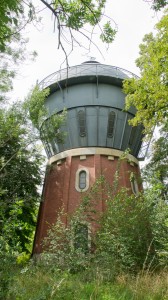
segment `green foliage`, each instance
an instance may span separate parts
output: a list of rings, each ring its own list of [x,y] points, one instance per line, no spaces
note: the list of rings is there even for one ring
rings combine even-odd
[[[150,219],[154,240],[153,238],[153,243],[158,261],[160,266],[167,266],[168,262],[168,243],[167,239],[168,233],[168,207],[166,202],[162,200],[158,200],[157,204],[156,202],[151,204],[153,207],[153,213],[150,217]]]
[[[9,109],[2,106],[0,110],[0,277],[2,278],[0,288],[0,298],[5,299],[6,292],[8,291],[8,287],[11,283],[18,268],[16,260],[19,255],[18,261],[21,263],[26,259],[26,255],[31,253],[35,227],[39,197],[38,187],[41,183],[42,175],[41,169],[42,157],[40,152],[36,143],[36,136],[33,132],[31,125],[24,112],[20,103],[12,105]]]
[[[67,216],[64,211],[60,212],[56,222],[48,231],[48,235],[44,241],[44,251],[34,265],[32,261],[13,276],[6,292],[6,299],[20,299],[24,300],[33,299],[89,299],[94,296],[97,299],[157,299],[167,299],[168,294],[167,283],[167,273],[154,273],[158,265],[166,268],[168,255],[167,250],[168,210],[167,203],[163,201],[158,201],[158,193],[156,196],[156,191],[137,196],[128,194],[126,190],[122,190],[114,194],[112,189],[102,176],[92,188],[90,192],[83,195],[81,204],[70,218],[68,218],[68,226],[65,225],[65,220]],[[87,251],[80,243],[76,243],[76,239],[80,242],[83,234],[80,230],[76,232],[76,227],[80,224],[90,224],[90,244],[88,244],[91,251]],[[101,215],[97,215],[96,210],[96,206],[100,200],[103,192],[106,205],[106,212]],[[92,232],[92,225],[97,224],[97,234]]]
[[[13,62],[18,63],[23,61],[26,57],[26,46],[27,40],[22,34],[22,29],[26,27],[27,24],[33,21],[39,22],[40,16],[38,20],[39,12],[37,12],[33,2],[29,1],[25,2],[24,1],[12,0],[6,1],[2,0],[0,4],[0,91],[4,93],[12,89],[12,80],[16,73],[13,67]],[[71,37],[72,51],[74,42],[79,44],[72,32],[74,30],[79,32],[86,24],[90,24],[93,28],[97,25],[101,30],[101,34],[100,36],[103,41],[107,43],[111,43],[115,37],[116,29],[113,29],[109,21],[104,25],[104,29],[101,29],[100,22],[103,17],[103,12],[106,0],[101,1],[97,0],[96,1],[90,0],[74,0],[72,1],[62,0],[50,2],[41,0],[46,7],[52,11],[57,21],[58,47],[60,46],[64,52],[67,59],[66,49],[63,44],[64,38],[64,28],[68,29]],[[92,37],[83,32],[80,33],[92,43]],[[34,58],[37,54],[35,52],[27,56]],[[1,94],[0,100],[4,99]]]
[[[76,30],[84,38],[88,41],[88,51],[91,43],[97,47],[97,45],[92,40],[92,35],[96,25],[99,31],[101,31],[100,36],[102,41],[109,44],[114,40],[116,33],[116,29],[117,27],[114,21],[108,16],[104,16],[104,11],[106,0],[61,0],[55,0],[51,2],[47,0],[39,0],[44,4],[46,8],[50,10],[54,16],[54,31],[57,27],[57,32],[58,48],[61,47],[65,55],[67,63],[68,65],[68,55],[64,42],[67,41],[71,44],[73,50],[75,44],[81,45],[81,41],[77,39],[74,33]],[[6,1],[2,0],[0,4],[0,55],[8,56],[4,64],[4,58],[3,59],[3,66],[0,64],[0,90],[1,88],[1,84],[6,93],[12,86],[12,79],[14,75],[13,69],[11,69],[11,64],[8,60],[12,61],[17,56],[22,59],[25,57],[25,46],[26,40],[22,33],[22,31],[29,22],[41,22],[41,16],[34,1],[29,0],[25,2],[24,1],[12,0]],[[89,24],[91,27],[91,32],[89,35],[88,31],[83,31],[84,27]],[[111,21],[104,22],[103,18],[107,18]],[[3,79],[1,83],[1,76],[5,77],[5,85]],[[11,47],[11,43],[14,43],[14,47]],[[114,26],[110,25],[113,21]],[[17,47],[19,43],[21,47]],[[66,35],[64,32],[66,29]],[[104,24],[104,26],[100,24]],[[85,43],[84,47],[86,47]]]
[[[141,73],[141,77],[138,79],[131,79],[125,80],[124,85],[124,90],[127,95],[126,100],[126,106],[127,110],[132,104],[137,110],[135,117],[129,123],[135,126],[141,123],[143,124],[147,133],[150,133],[153,129],[155,125],[163,124],[167,122],[167,108],[168,90],[167,86],[168,82],[168,42],[167,44],[168,36],[168,15],[165,13],[160,22],[156,26],[157,32],[156,37],[151,33],[145,36],[143,40],[143,44],[140,45],[140,57],[136,60],[137,65],[140,69]]]
[[[89,267],[90,261],[92,255],[84,248],[82,242],[84,241],[82,233],[76,231],[76,228],[79,228],[79,224],[83,224],[84,221],[82,217],[77,217],[77,213],[71,220],[69,226],[66,226],[62,220],[66,215],[62,212],[59,216],[55,224],[50,228],[48,232],[48,236],[44,239],[43,244],[44,253],[42,256],[43,263],[54,267],[61,270],[66,270],[72,273],[75,273],[83,270]],[[85,242],[84,246],[87,244]]]
[[[0,299],[2,299],[6,300],[7,292],[8,294],[10,284],[12,284],[13,279],[16,274],[18,274],[18,268],[20,270],[16,262],[16,256],[11,252],[6,253],[6,249],[3,249],[3,243],[1,239],[0,241],[0,279],[1,277],[0,284]]]
[[[158,11],[164,7],[168,4],[168,1],[166,0],[154,0],[152,1],[153,3],[152,8],[156,11]]]
[[[27,110],[31,120],[33,124],[40,134],[42,140],[45,141],[49,142],[56,138],[58,142],[63,142],[66,133],[59,130],[61,126],[65,122],[66,116],[66,111],[65,109],[62,113],[56,114],[56,112],[52,112],[51,116],[45,106],[45,100],[47,96],[48,96],[50,92],[49,88],[42,90],[37,86],[34,86],[36,87],[32,90],[24,104],[24,108]]]
[[[151,246],[152,238],[153,238],[150,225],[149,218],[150,212],[149,208],[145,205],[144,200],[141,196],[136,197],[133,195],[129,196],[125,190],[123,190],[117,194],[114,198],[107,202],[107,210],[103,217],[101,224],[101,228],[98,234],[97,248],[97,252],[101,257],[103,252],[103,257],[100,259],[106,261],[106,265],[111,269],[113,265],[117,265],[117,269],[128,270],[136,271],[142,269],[145,260],[149,250],[148,260],[147,262],[147,266],[151,260],[154,254]]]
[[[15,0],[8,0],[10,1],[1,0],[0,7],[0,51],[4,52],[4,51],[6,47],[6,43],[10,41],[14,32],[13,31],[14,27],[18,26],[18,19],[21,18],[21,17],[23,13],[23,7],[21,1]]]
[[[26,100],[24,105],[26,109],[30,112],[30,117],[34,126],[38,129],[39,129],[41,125],[44,121],[46,118],[47,113],[47,109],[45,107],[45,100],[47,96],[48,96],[50,92],[49,88],[42,90],[40,90],[38,86],[37,84],[29,94],[27,100]]]
[[[57,14],[60,14],[60,19],[65,25],[66,26],[76,30],[78,30],[83,27],[86,23],[91,23],[89,24],[93,25],[97,24],[100,20],[101,14],[104,7],[106,1],[104,0],[100,2],[100,1],[85,0],[79,1],[81,0],[74,0],[70,1],[64,0],[57,1],[57,0],[53,2],[53,7],[57,12]]]
[[[31,251],[36,221],[37,210],[39,197],[38,187],[41,183],[41,169],[42,157],[36,143],[36,136],[28,119],[24,109],[22,107],[21,103],[16,103],[7,108],[5,104],[6,100],[6,93],[12,89],[12,80],[15,76],[15,72],[14,68],[25,58],[25,48],[26,40],[21,39],[20,34],[16,31],[19,31],[23,16],[22,5],[20,1],[1,1],[0,6],[0,98],[1,102],[0,117],[0,275],[1,279],[0,292],[0,298],[5,299],[6,293],[18,267],[16,263],[17,256],[24,252],[25,257]],[[23,257],[19,259],[23,261]]]
[[[13,37],[12,44],[12,48],[10,45],[6,45],[5,49],[4,51],[0,51],[0,101],[4,101],[5,99],[5,93],[11,90],[13,86],[12,85],[12,81],[16,74],[16,64],[17,66],[25,59],[26,55],[26,41],[23,42],[23,39],[21,42],[21,38],[18,34],[17,36]]]
[[[112,196],[113,189],[107,188],[107,185],[103,191],[103,195],[106,190],[106,210],[103,214],[100,220],[100,229],[97,233],[96,252],[101,261],[100,266],[104,264],[105,268],[116,268],[116,270],[121,270],[135,272],[142,269],[156,268],[160,265],[167,265],[168,252],[167,251],[168,215],[168,208],[167,203],[159,196],[162,191],[159,186],[156,193],[155,185],[153,191],[152,189],[146,190],[145,194],[131,195],[124,189]]]
[[[58,36],[58,47],[61,47],[65,54],[67,60],[67,55],[63,43],[64,38],[63,34],[64,28],[68,29],[72,46],[72,51],[73,49],[74,42],[79,43],[76,39],[74,33],[75,30],[92,43],[92,34],[87,36],[87,33],[82,31],[85,25],[90,25],[92,29],[91,28],[92,33],[96,26],[101,30],[100,38],[102,41],[109,44],[114,40],[117,31],[116,29],[116,25],[113,20],[115,29],[113,28],[110,21],[107,21],[102,29],[101,22],[104,17],[107,17],[104,15],[104,11],[106,0],[70,0],[72,1],[66,0],[54,0],[51,4],[50,1],[40,0],[46,7],[50,9],[55,18],[57,22]],[[108,17],[111,21],[112,19]],[[67,37],[67,31],[66,34]]]
[[[32,53],[28,53],[26,49],[26,45],[28,41],[22,33],[22,31],[28,23],[32,21],[32,19],[36,20],[33,4],[29,1],[25,2],[20,0],[11,0],[7,1],[3,0],[0,3],[0,94],[0,99],[1,101],[5,99],[5,93],[12,89],[12,81],[16,74],[16,64],[18,68],[19,63],[23,62],[27,57],[34,59],[36,55],[37,55],[35,51]]]
[[[110,21],[108,21],[103,27],[103,32],[100,36],[102,41],[108,44],[113,42],[114,39],[117,32],[116,29],[113,29],[110,24]]]
[[[160,129],[160,137],[156,140],[154,140],[151,147],[150,156],[150,160],[147,164],[143,169],[143,173],[144,181],[148,184],[150,188],[154,189],[154,188],[158,190],[159,192],[158,198],[166,200],[167,199],[168,191],[167,181],[168,179],[168,162],[167,158],[168,150],[168,136],[167,123],[167,125],[166,125]]]
[[[126,189],[113,193],[113,188],[108,185],[104,178],[100,178],[98,182],[93,186],[91,191],[84,196],[82,201],[76,212],[71,217],[66,227],[65,223],[66,215],[61,214],[57,220],[56,224],[52,226],[48,233],[48,237],[45,238],[45,254],[43,259],[49,264],[63,270],[68,270],[71,272],[78,272],[82,270],[89,270],[92,268],[98,269],[105,277],[114,278],[118,273],[127,271],[135,273],[143,269],[156,268],[160,265],[166,265],[168,256],[167,253],[167,243],[166,238],[168,230],[168,208],[166,203],[162,200],[158,201],[158,194],[154,191],[146,192],[145,195],[130,195]],[[82,236],[75,235],[81,232],[76,230],[77,225],[79,229],[80,224],[88,225],[89,231],[88,250],[82,247]],[[102,193],[106,207],[106,211],[101,215],[96,212],[96,206],[100,202]],[[96,225],[98,229],[96,235],[92,227]]]
[[[31,136],[29,130],[29,122],[25,120],[25,115],[20,106],[14,105],[8,110],[0,110],[0,120],[1,124],[0,129],[0,176],[1,180],[0,189],[1,193],[0,208],[0,217],[1,221],[0,230],[7,252],[11,246],[14,251],[31,251],[29,243],[31,243],[35,225],[37,209],[37,203],[39,196],[37,189],[41,182],[41,173],[40,168],[42,161],[42,157],[36,145],[35,147],[35,141],[33,137],[33,132],[31,129]]]
[[[21,33],[22,30],[29,21],[30,17],[25,21],[23,2],[18,0],[10,1],[6,1],[2,0],[0,4],[0,94],[1,92],[0,99],[1,101],[5,99],[5,93],[12,89],[12,81],[16,74],[16,67],[28,57],[34,59],[36,55],[37,55],[35,51],[32,53],[28,53],[26,49],[26,45],[28,41]],[[33,9],[32,8],[31,4],[29,4],[29,10]]]
[[[128,274],[121,274],[112,282],[104,281],[103,275],[95,269],[92,269],[92,278],[90,275],[90,270],[81,272],[77,274],[71,274],[67,272],[62,272],[59,270],[45,266],[42,264],[36,265],[30,264],[15,273],[14,281],[12,280],[6,295],[6,300],[30,300],[28,299],[37,300],[49,300],[47,299],[55,300],[59,299],[70,300],[76,300],[80,299],[85,300],[95,299],[100,300],[128,300],[132,299],[141,300],[150,300],[148,299],[157,300],[166,300],[168,296],[168,284],[167,286],[168,275],[166,271],[161,271],[163,272],[153,274],[148,272],[144,272],[135,276],[131,276]]]

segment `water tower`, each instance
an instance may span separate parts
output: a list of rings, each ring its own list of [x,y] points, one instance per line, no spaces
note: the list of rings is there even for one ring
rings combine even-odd
[[[67,116],[65,124],[59,129],[66,132],[66,136],[64,142],[60,144],[56,139],[49,143],[46,141],[44,146],[48,157],[48,165],[52,166],[46,174],[43,191],[42,200],[40,206],[34,245],[33,253],[39,253],[42,251],[41,242],[47,233],[48,225],[54,223],[57,217],[58,211],[64,206],[66,213],[72,213],[80,202],[81,198],[81,192],[88,191],[95,181],[100,175],[104,175],[107,181],[112,185],[117,167],[118,160],[125,150],[129,148],[131,153],[127,155],[127,159],[122,161],[120,167],[119,186],[128,188],[133,193],[137,193],[141,186],[138,179],[140,175],[138,157],[142,142],[142,126],[132,127],[127,123],[135,114],[135,110],[132,106],[128,111],[124,111],[125,99],[125,95],[122,90],[122,83],[124,79],[136,76],[131,73],[120,68],[101,64],[95,61],[88,61],[84,63],[52,74],[42,81],[40,85],[43,88],[50,87],[50,94],[46,100],[46,105],[49,111],[49,118],[56,110],[59,115],[65,107],[67,111]],[[103,199],[98,208],[101,212],[104,209]],[[130,174],[134,174],[134,180],[130,180]]]

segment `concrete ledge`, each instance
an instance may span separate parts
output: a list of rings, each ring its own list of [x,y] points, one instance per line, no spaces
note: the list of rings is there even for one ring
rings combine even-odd
[[[58,161],[59,160],[64,159],[69,156],[73,157],[74,156],[78,156],[97,155],[95,154],[104,155],[117,157],[121,157],[122,156],[124,152],[119,150],[109,148],[93,147],[90,147],[86,148],[77,148],[64,151],[58,154],[53,156],[48,160],[48,164],[50,165],[53,163]],[[139,161],[132,155],[131,154],[127,154],[126,158],[130,161],[128,162],[132,162],[138,165],[139,165]],[[87,160],[87,157],[86,158]]]

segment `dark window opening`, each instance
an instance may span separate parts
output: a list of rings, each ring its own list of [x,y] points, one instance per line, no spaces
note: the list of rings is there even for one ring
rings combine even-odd
[[[114,137],[113,136],[114,131],[115,119],[115,112],[111,111],[109,114],[108,121],[108,125],[107,136],[110,138]]]
[[[85,253],[87,253],[89,251],[88,238],[88,226],[86,224],[82,224],[78,223],[75,228],[74,244],[74,248],[76,249],[80,249]]]
[[[86,188],[86,171],[82,170],[81,172],[80,170],[79,177],[79,187],[81,190]]]
[[[81,137],[87,136],[86,135],[86,125],[85,112],[81,110],[78,112],[79,131]]]

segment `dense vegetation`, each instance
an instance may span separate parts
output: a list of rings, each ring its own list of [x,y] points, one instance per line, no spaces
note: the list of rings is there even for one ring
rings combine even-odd
[[[126,100],[126,109],[133,105],[137,108],[136,116],[132,119],[130,123],[134,125],[138,125],[140,123],[144,125],[146,133],[151,133],[155,125],[159,126],[167,123],[167,110],[168,106],[167,102],[168,96],[168,91],[167,87],[168,79],[168,58],[167,60],[168,46],[167,42],[168,36],[168,17],[167,10],[160,22],[156,26],[157,33],[155,36],[151,33],[144,36],[143,42],[140,46],[140,57],[135,61],[140,70],[141,75],[139,79],[134,79],[126,80],[124,84],[124,90],[127,95]]]
[[[92,188],[90,192],[85,195],[80,205],[74,214],[69,220],[69,224],[67,228],[62,220],[64,216],[64,212],[62,211],[55,225],[50,228],[48,235],[44,241],[44,251],[40,259],[32,261],[23,264],[23,258],[20,267],[15,265],[14,273],[10,277],[10,283],[6,292],[6,299],[18,299],[22,300],[35,299],[119,299],[167,299],[168,295],[168,289],[167,285],[168,279],[167,269],[168,249],[167,239],[168,229],[167,225],[168,215],[168,207],[166,201],[161,197],[160,190],[155,187],[150,189],[150,193],[146,192],[137,196],[128,194],[126,189],[124,189],[114,195],[114,186],[110,187],[103,177],[100,177]],[[96,223],[101,226],[95,235],[90,234],[91,241],[89,245],[82,231],[76,230],[80,226],[87,223],[91,224]],[[101,199],[101,192],[105,194],[104,200],[107,206],[107,210],[105,214],[101,215],[97,215],[96,206]],[[4,271],[4,275],[8,276]],[[9,267],[11,267],[11,261]]]
[[[125,82],[125,90],[128,94],[127,107],[132,104],[137,108],[138,112],[134,120],[134,125],[142,122],[147,133],[151,134],[154,125],[161,126],[160,138],[154,142],[151,151],[151,159],[144,171],[144,176],[147,186],[143,194],[129,196],[126,190],[114,193],[114,187],[110,187],[104,178],[100,178],[94,185],[89,193],[84,196],[80,206],[69,221],[69,225],[66,229],[61,220],[62,211],[54,227],[52,227],[45,242],[50,250],[38,261],[30,260],[31,251],[39,200],[39,187],[42,183],[43,174],[41,167],[43,160],[40,149],[38,130],[33,128],[30,118],[37,129],[45,116],[45,111],[40,109],[44,101],[47,90],[42,93],[36,87],[31,95],[24,104],[16,103],[11,105],[7,98],[6,92],[12,90],[12,80],[15,75],[14,63],[22,62],[25,58],[25,49],[26,41],[21,34],[21,28],[33,19],[37,21],[36,11],[31,1],[0,1],[0,98],[1,103],[0,114],[0,246],[0,299],[16,299],[20,300],[65,299],[164,299],[168,299],[168,275],[167,271],[168,257],[168,244],[167,169],[168,140],[167,135],[167,84],[168,80],[167,65],[168,58],[167,41],[168,24],[167,11],[157,26],[157,34],[146,36],[140,48],[140,56],[137,63],[141,71],[141,79]],[[57,22],[61,22],[58,32],[58,44],[65,50],[61,37],[61,26],[67,26],[69,30],[80,30],[88,21],[92,27],[96,26],[103,15],[103,9],[106,1],[95,1],[83,1],[75,0],[71,2],[61,0],[52,2],[42,1],[53,13],[57,18]],[[91,252],[80,234],[75,235],[77,224],[88,222],[97,222],[100,227],[96,235],[92,236]],[[108,209],[104,215],[97,216],[95,207],[102,187]],[[116,28],[112,28],[110,23],[106,23],[101,32],[101,38],[108,43],[112,41],[116,32]],[[151,1],[154,9],[158,10],[166,5],[167,1]],[[65,114],[59,119],[55,116],[53,120],[54,132],[65,118]]]

